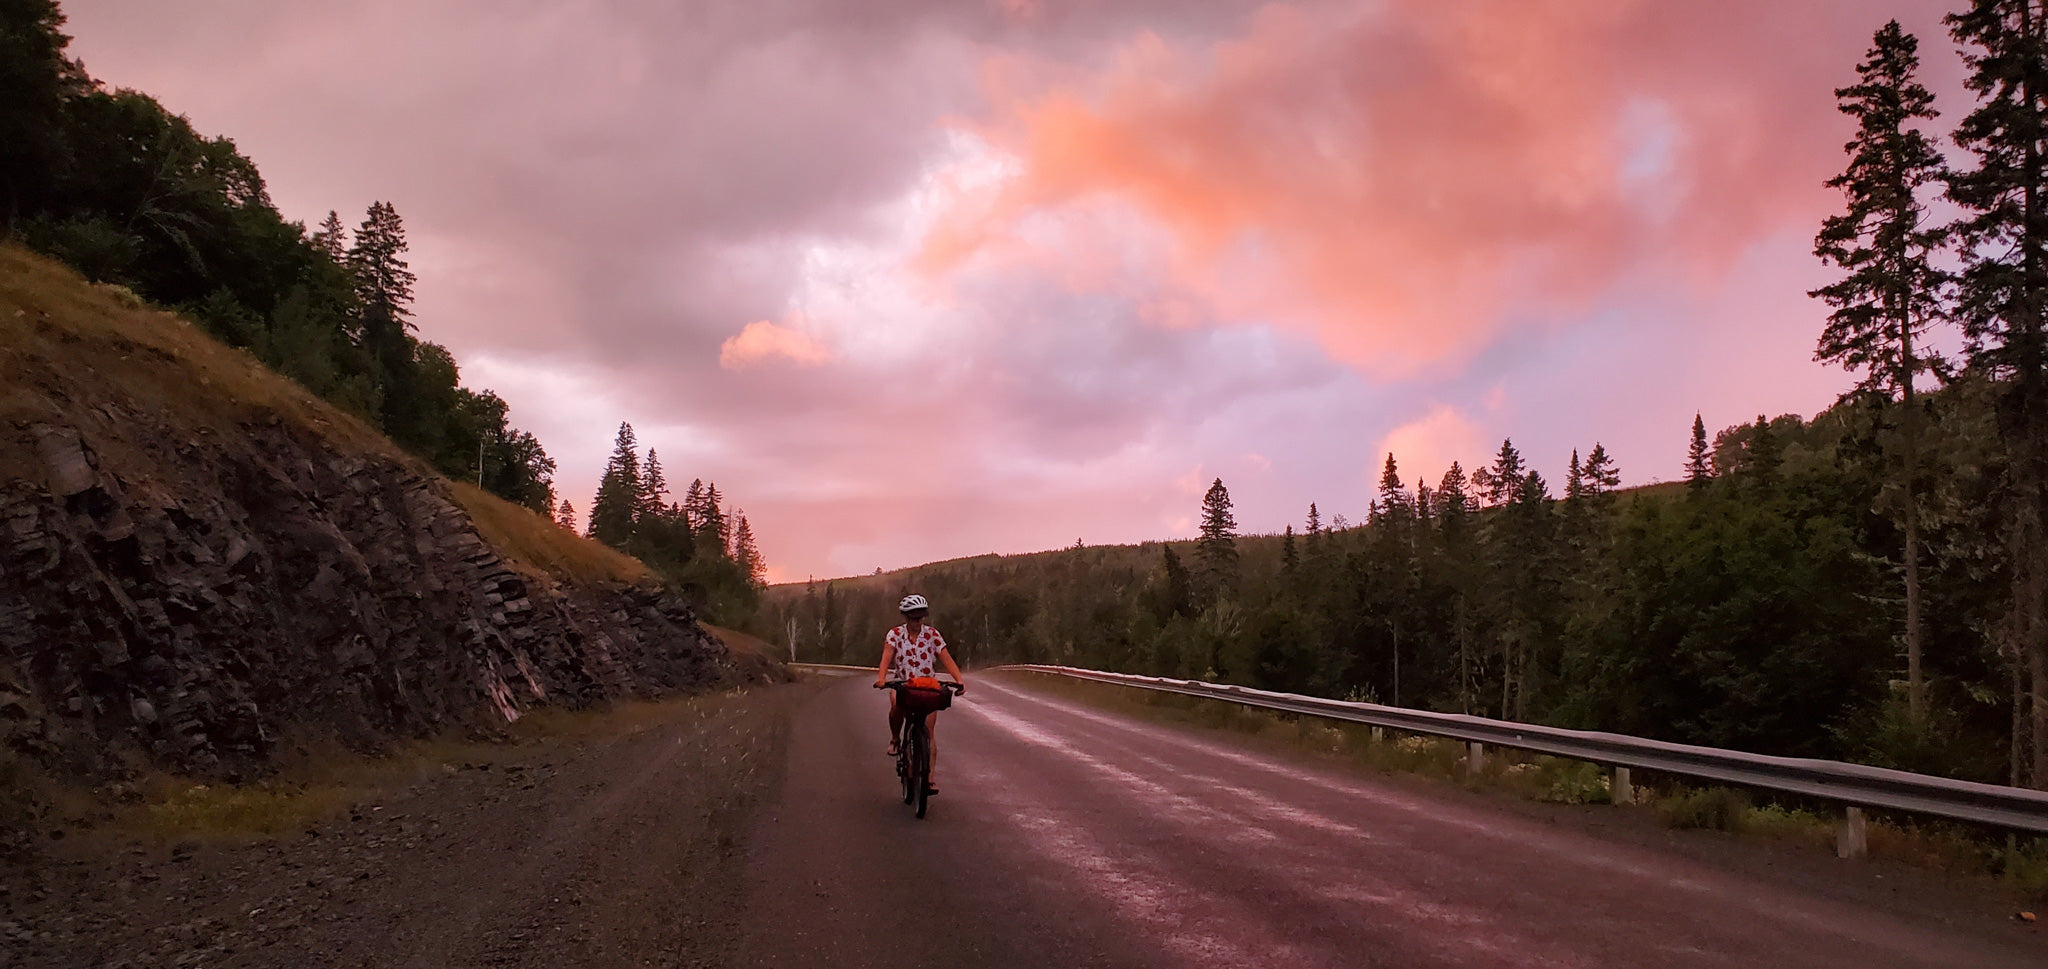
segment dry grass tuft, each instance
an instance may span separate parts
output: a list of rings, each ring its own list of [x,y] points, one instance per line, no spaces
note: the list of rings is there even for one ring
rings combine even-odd
[[[652,572],[640,560],[558,526],[542,515],[464,482],[450,482],[450,497],[466,511],[482,536],[506,558],[564,578],[641,584],[656,581]]]

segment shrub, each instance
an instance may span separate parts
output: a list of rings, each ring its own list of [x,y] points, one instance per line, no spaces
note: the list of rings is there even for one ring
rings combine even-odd
[[[1747,792],[1733,788],[1714,787],[1701,790],[1681,793],[1660,802],[1657,807],[1660,818],[1667,826],[1684,829],[1690,828],[1740,832],[1753,805]]]

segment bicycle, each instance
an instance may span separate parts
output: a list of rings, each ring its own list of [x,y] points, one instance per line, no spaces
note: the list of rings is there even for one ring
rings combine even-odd
[[[962,691],[959,683],[934,680],[936,688],[904,680],[889,680],[878,687],[894,691],[899,710],[906,716],[904,736],[898,746],[896,768],[902,787],[904,804],[915,804],[915,816],[920,819],[926,818],[930,794],[931,738],[926,719],[930,714],[949,707],[953,696]]]

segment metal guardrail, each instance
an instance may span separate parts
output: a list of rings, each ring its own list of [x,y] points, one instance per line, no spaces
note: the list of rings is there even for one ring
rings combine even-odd
[[[842,674],[859,673],[874,673],[876,668],[872,666],[854,666],[830,664],[800,663],[787,663],[789,668],[805,672],[813,672]]]
[[[1382,728],[1528,751],[1623,768],[1638,768],[1752,788],[1810,796],[1858,807],[1879,808],[1923,814],[2035,833],[2048,833],[2048,792],[1970,782],[1834,761],[1779,757],[1651,740],[1643,738],[1264,691],[1242,687],[1052,666],[1023,664],[1002,667],[1231,702],[1254,707],[1354,722]],[[1860,826],[1860,814],[1852,814],[1852,822]]]

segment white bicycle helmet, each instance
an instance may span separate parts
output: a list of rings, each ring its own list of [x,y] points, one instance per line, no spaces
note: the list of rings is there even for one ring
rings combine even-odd
[[[922,595],[912,594],[903,598],[899,604],[899,612],[907,614],[914,611],[929,610],[928,602]]]

